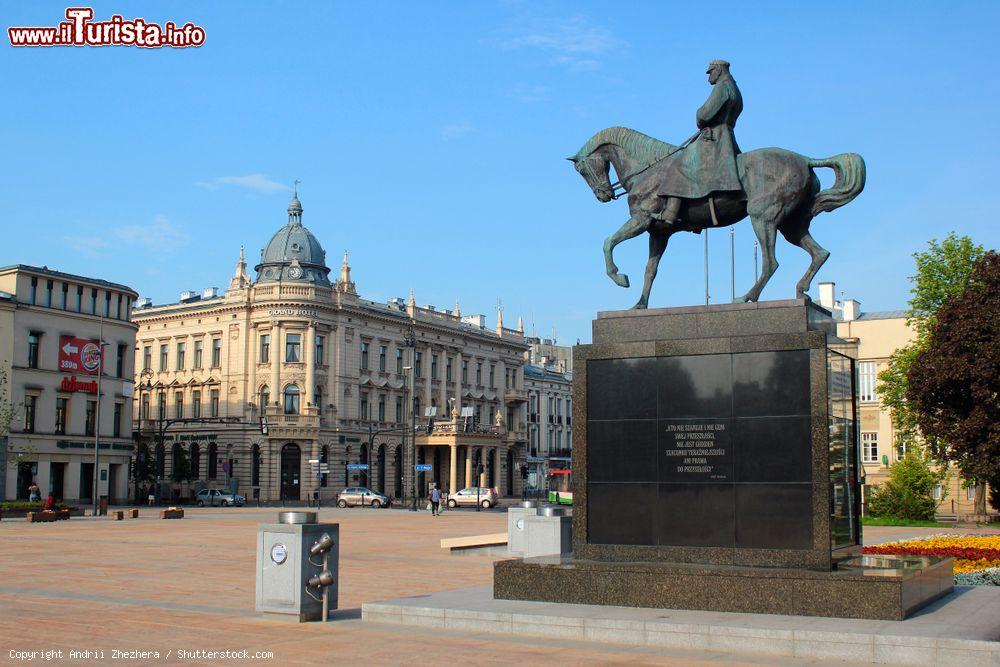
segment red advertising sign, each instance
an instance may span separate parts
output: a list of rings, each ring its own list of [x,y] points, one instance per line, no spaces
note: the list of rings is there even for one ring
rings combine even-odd
[[[97,374],[102,362],[102,353],[99,341],[83,339],[65,335],[60,337],[59,346],[59,370],[65,372],[76,373]]]

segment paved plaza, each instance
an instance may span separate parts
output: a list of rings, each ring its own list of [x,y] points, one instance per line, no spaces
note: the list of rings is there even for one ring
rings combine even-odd
[[[373,665],[470,660],[478,664],[693,664],[722,663],[771,664],[782,660],[711,651],[606,645],[595,642],[534,637],[508,637],[444,629],[412,628],[361,622],[362,603],[491,584],[493,558],[452,556],[440,548],[441,538],[501,532],[506,528],[503,512],[448,511],[441,517],[401,510],[323,509],[320,520],[340,522],[340,598],[335,620],[328,623],[296,623],[260,618],[254,610],[256,524],[274,521],[278,509],[189,509],[183,521],[162,521],[145,509],[139,519],[116,522],[107,519],[76,518],[64,523],[30,524],[20,519],[0,520],[0,655],[4,663],[15,663],[10,651],[63,651],[63,663],[86,664],[88,660],[69,660],[69,651],[105,651],[92,664],[112,661],[114,651],[158,651],[161,658],[133,660],[133,664],[180,663],[244,664],[248,660],[179,655],[180,650],[270,652],[273,657],[256,660],[281,664],[328,664],[350,660]],[[868,528],[866,542],[930,534],[941,529]],[[784,664],[802,664],[789,658]]]

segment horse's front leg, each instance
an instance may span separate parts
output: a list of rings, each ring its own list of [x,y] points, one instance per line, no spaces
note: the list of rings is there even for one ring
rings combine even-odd
[[[630,284],[627,274],[618,274],[618,269],[613,259],[613,250],[620,242],[636,237],[649,227],[650,220],[647,214],[634,215],[618,230],[606,239],[603,246],[606,263],[607,274],[617,285],[627,288]]]
[[[649,296],[653,282],[657,274],[658,266],[667,245],[669,238],[673,233],[669,231],[660,231],[651,229],[649,233],[649,257],[645,272],[643,289],[640,299],[632,309],[647,309]]]

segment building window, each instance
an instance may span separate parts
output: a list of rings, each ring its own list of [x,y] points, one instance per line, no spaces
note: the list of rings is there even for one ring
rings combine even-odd
[[[873,402],[878,400],[876,389],[877,375],[877,366],[875,361],[862,361],[858,363],[858,388],[859,400],[863,402]]]
[[[219,417],[219,389],[211,389],[210,392],[210,417]]]
[[[117,298],[117,310],[116,319],[122,320],[122,307],[123,295],[118,293]]]
[[[28,333],[27,352],[27,366],[30,368],[38,368],[39,358],[39,345],[41,333],[32,331]]]
[[[259,341],[259,363],[264,364],[269,363],[270,334],[261,334]]]
[[[261,412],[264,413],[269,403],[269,389],[266,385],[260,388],[259,396],[259,400]]]
[[[67,415],[69,399],[64,397],[57,397],[56,402],[55,427],[55,434],[65,434],[66,432]]]
[[[118,344],[116,354],[116,377],[121,378],[125,378],[124,369],[125,358],[128,348],[128,346],[124,344]]]
[[[402,396],[396,396],[395,401],[395,422],[400,423],[404,422],[403,404],[403,400]]]
[[[300,393],[298,387],[293,384],[288,386],[287,386],[284,392],[284,414],[291,415],[299,414],[300,402]]]
[[[418,378],[422,377],[422,352],[419,351],[415,351],[414,360],[414,377]]]
[[[208,447],[207,478],[213,480],[217,478],[217,456],[218,452],[216,443],[212,442]]]
[[[176,346],[176,370],[181,371],[185,369],[185,365],[186,343],[182,342],[178,342]]]
[[[97,305],[96,307],[97,299],[97,289],[93,288],[92,287],[91,292],[90,314],[95,315],[97,314]]]
[[[366,421],[369,417],[369,410],[368,395],[365,391],[360,394],[359,413],[359,418]]]
[[[104,317],[109,319],[110,315],[111,292],[105,291]]]
[[[324,365],[324,337],[318,334],[315,338],[315,365]]]
[[[151,346],[143,346],[143,370],[151,369]]]
[[[175,418],[180,419],[184,418],[184,395],[182,391],[176,391],[175,394]]]
[[[221,368],[221,358],[222,338],[212,338],[212,368]]]
[[[446,381],[450,383],[453,379],[453,373],[452,358],[446,356]]]
[[[91,436],[95,435],[97,403],[95,400],[87,400],[85,420],[85,435]]]
[[[476,367],[476,385],[478,386],[482,385],[482,362],[477,362]]]
[[[165,343],[160,345],[159,362],[159,371],[163,372],[167,370],[168,354],[168,347]]]
[[[79,313],[82,312],[82,304],[83,286],[77,286],[76,295],[76,306],[75,310]]]
[[[896,459],[901,460],[905,457],[906,447],[906,443],[903,438],[899,438],[896,443]]]
[[[140,416],[140,420],[148,421],[150,412],[150,398],[148,394],[143,394],[141,399]],[[140,427],[141,429],[141,422]]]
[[[397,347],[395,360],[396,366],[396,374],[402,374],[403,370],[403,350]]]
[[[876,463],[879,461],[878,454],[877,432],[861,432],[862,454],[862,460],[866,463]]]
[[[386,371],[386,362],[387,346],[379,346],[379,352],[378,371]]]
[[[369,369],[369,342],[361,342],[361,369]]]
[[[52,302],[53,280],[46,280],[46,307],[51,308],[52,306]]]
[[[117,438],[121,437],[122,426],[123,408],[124,407],[122,403],[115,403],[114,410],[113,437]]]
[[[165,395],[161,390],[158,396],[158,420],[163,421],[165,418]]]
[[[932,497],[936,500],[940,500],[942,496],[943,492],[943,488],[941,484],[937,484],[934,488],[932,492]]]
[[[297,363],[301,361],[301,342],[302,334],[288,333],[286,336],[285,362]]]
[[[463,360],[462,365],[461,381],[464,385],[468,383],[468,360]]]
[[[431,369],[431,379],[435,380],[438,379],[438,354],[432,354]]]
[[[975,501],[976,485],[974,484],[969,484],[966,488],[966,493],[967,501]]]
[[[195,418],[201,418],[201,390],[194,390],[192,393],[192,416]]]
[[[37,277],[32,277],[30,282],[29,299],[29,305],[36,305],[37,280],[38,281]]]
[[[37,400],[37,396],[31,395],[26,395],[24,403],[24,425],[23,429],[25,433],[33,433],[35,429],[35,421]]]
[[[193,369],[202,369],[203,365],[203,355],[204,341],[199,339],[194,341],[194,350]]]
[[[495,365],[490,363],[489,374],[489,385],[491,388],[495,388]]]
[[[68,292],[69,285],[65,281],[62,285],[61,307],[63,311],[67,310]]]
[[[378,421],[384,422],[386,418],[386,394],[380,394],[378,400]]]

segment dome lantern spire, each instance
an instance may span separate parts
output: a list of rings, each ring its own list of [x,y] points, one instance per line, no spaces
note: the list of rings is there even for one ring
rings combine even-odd
[[[303,210],[301,203],[297,195],[297,186],[301,181],[295,179],[293,186],[293,197],[288,208],[288,225],[302,225],[301,221]]]

